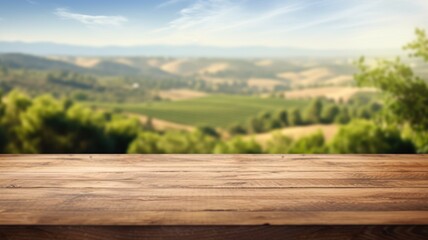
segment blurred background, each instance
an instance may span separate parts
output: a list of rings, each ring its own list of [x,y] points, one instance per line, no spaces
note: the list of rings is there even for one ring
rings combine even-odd
[[[0,85],[1,91],[0,114],[0,153],[428,153],[428,39],[425,31],[428,27],[428,2],[424,0],[349,0],[281,0],[256,1],[252,0],[207,0],[117,1],[112,3],[103,1],[30,0],[0,1]]]

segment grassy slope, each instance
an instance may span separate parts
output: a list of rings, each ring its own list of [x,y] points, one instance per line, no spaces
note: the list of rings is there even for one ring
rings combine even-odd
[[[289,127],[281,129],[277,129],[267,133],[264,133],[247,136],[246,139],[253,139],[260,143],[264,145],[270,140],[271,140],[274,135],[275,134],[279,133],[286,136],[290,137],[296,140],[297,139],[316,133],[317,131],[321,131],[324,135],[326,140],[329,141],[335,136],[339,129],[341,125],[332,124],[328,125],[324,125],[316,124],[316,125]]]
[[[243,96],[219,95],[206,96],[207,97],[171,102],[146,103],[142,104],[117,104],[97,103],[96,105],[106,108],[111,107],[119,108],[126,111],[142,114],[156,118],[187,125],[198,126],[228,127],[234,124],[241,123],[245,123],[249,118],[254,116],[261,112],[278,110],[297,107],[298,108],[304,106],[307,102],[303,100],[262,99],[257,97]]]

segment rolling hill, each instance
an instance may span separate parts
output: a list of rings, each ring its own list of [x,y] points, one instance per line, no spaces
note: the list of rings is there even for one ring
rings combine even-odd
[[[10,53],[6,54],[0,54],[0,65],[10,68],[16,69],[21,68],[37,70],[65,70],[78,72],[82,73],[82,72],[86,73],[89,72],[88,69],[83,68],[73,64],[61,61],[53,60],[44,57],[40,57],[26,54],[14,53]]]
[[[8,68],[17,69],[39,70],[46,71],[56,71],[61,70],[70,71],[78,73],[94,74],[99,75],[128,76],[140,76],[138,75],[161,77],[170,77],[172,75],[158,68],[147,65],[122,63],[114,58],[96,58],[92,57],[87,59],[80,57],[59,57],[55,56],[51,57],[36,56],[32,55],[17,53],[7,53],[5,54],[0,54],[0,65]],[[81,64],[86,61],[87,65]]]

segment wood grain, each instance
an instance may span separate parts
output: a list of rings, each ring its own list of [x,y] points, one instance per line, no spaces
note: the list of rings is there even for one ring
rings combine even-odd
[[[288,236],[292,239],[371,239],[428,239],[428,155],[0,155],[0,239],[42,239],[141,239],[178,239],[216,239],[222,232],[221,239],[236,239],[238,235],[251,239],[283,239]]]
[[[282,240],[286,239],[299,240],[313,239],[320,240],[356,240],[360,239],[369,240],[426,240],[428,235],[428,226],[410,226],[406,225],[398,226],[360,226],[356,225],[350,226],[264,226],[217,226],[213,227],[207,226],[147,226],[143,227],[129,226],[17,226],[0,226],[0,239],[13,240],[29,239],[34,240],[44,240],[48,239],[63,240],[75,239],[82,240],[134,240],[138,239],[151,240],[234,240],[240,239],[263,240]]]
[[[428,156],[424,155],[0,155],[0,224],[34,224],[53,225],[57,224],[128,225],[179,225],[304,224],[428,224]]]

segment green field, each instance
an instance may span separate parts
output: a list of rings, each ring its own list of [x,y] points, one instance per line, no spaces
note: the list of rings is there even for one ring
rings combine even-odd
[[[118,108],[124,111],[136,113],[164,120],[187,125],[198,126],[227,127],[239,123],[244,123],[250,118],[261,112],[272,111],[291,108],[299,108],[306,105],[308,101],[302,100],[294,100],[272,99],[249,96],[221,95],[212,95],[206,97],[180,101],[170,102],[143,103],[141,104],[119,104],[97,103],[90,103],[93,105],[105,108]]]

